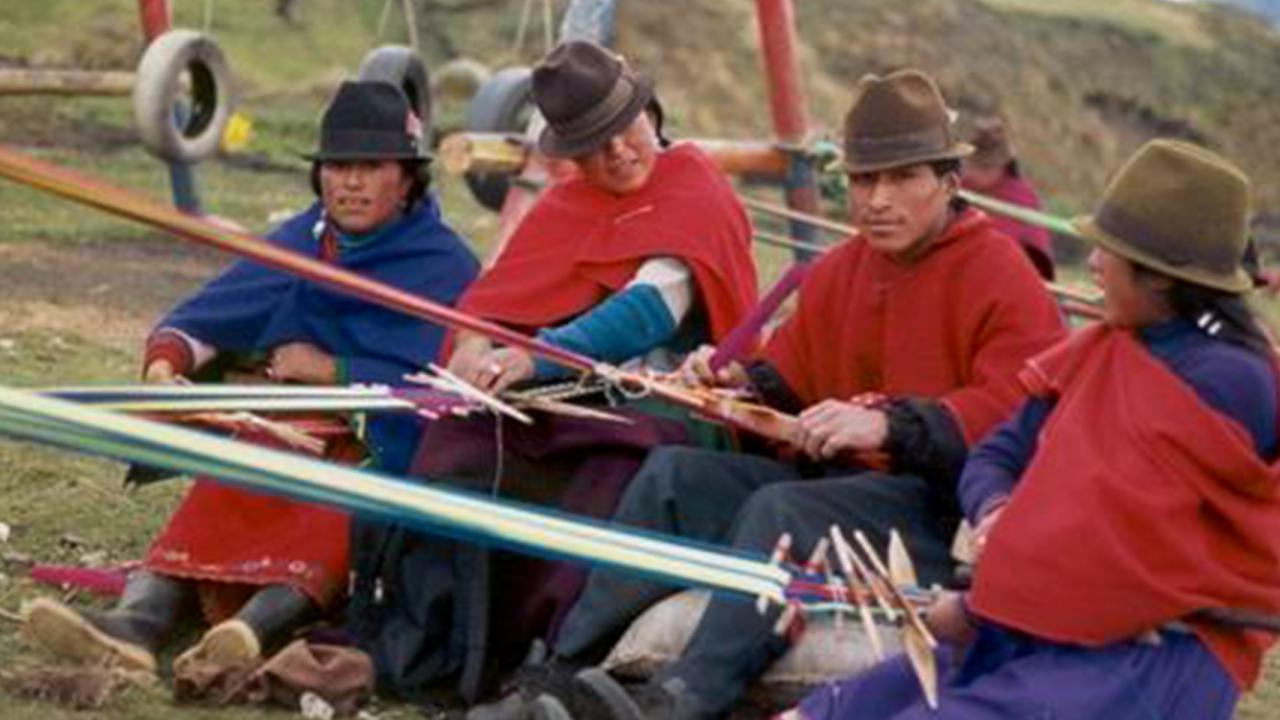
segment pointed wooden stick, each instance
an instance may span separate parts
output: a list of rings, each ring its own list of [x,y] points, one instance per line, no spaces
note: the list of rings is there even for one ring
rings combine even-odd
[[[497,414],[507,416],[527,425],[535,423],[530,416],[474,386],[441,366],[431,362],[428,368],[438,376],[436,377],[424,374],[406,376],[405,379],[412,382],[421,382],[437,389],[453,392],[465,398],[481,404]]]
[[[866,634],[871,645],[874,657],[878,660],[883,660],[885,656],[884,645],[871,613],[870,608],[864,595],[858,592],[857,583],[862,581],[865,585],[865,580],[860,581],[847,547],[844,547],[843,538],[839,538],[839,528],[832,524],[830,531],[836,556],[846,577],[846,581],[850,588],[850,593],[856,606]]]
[[[792,536],[788,533],[783,533],[778,539],[770,556],[769,563],[770,566],[781,567],[781,564],[789,557],[792,540]],[[765,595],[759,595],[756,600],[756,608],[758,613],[763,615],[767,612],[769,600]]]
[[[899,587],[892,582],[888,569],[880,559],[874,548],[861,530],[855,530],[854,535],[857,542],[883,580],[887,590],[894,602],[905,614],[907,623],[911,625],[920,632],[931,648],[937,646],[937,642],[922,620],[903,595]]]
[[[900,587],[913,587],[918,585],[918,577],[912,560],[901,536],[896,529],[891,528],[887,554],[889,575],[891,582]]]

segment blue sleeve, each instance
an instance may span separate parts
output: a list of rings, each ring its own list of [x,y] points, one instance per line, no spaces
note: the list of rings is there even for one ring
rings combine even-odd
[[[235,262],[194,294],[181,302],[158,323],[156,327],[174,327],[221,351],[244,352],[261,349],[261,337],[276,316],[279,307],[295,292],[300,281],[291,275],[243,258]],[[313,244],[311,229],[319,215],[318,203],[305,212],[295,216],[274,231],[266,238],[268,242],[292,251],[307,253]]]
[[[1202,400],[1220,413],[1239,423],[1251,436],[1254,446],[1260,457],[1274,459],[1277,448],[1277,397],[1276,378],[1270,363],[1261,357],[1247,351],[1220,342],[1187,354],[1183,360],[1174,362],[1172,369],[1188,383]]]
[[[623,289],[569,323],[540,331],[537,337],[551,344],[603,361],[616,364],[644,354],[670,340],[676,333],[676,323],[657,288],[641,283]],[[538,357],[535,361],[536,377],[545,379],[568,376],[570,371]]]
[[[975,524],[981,519],[990,503],[1009,496],[1035,452],[1040,431],[1054,406],[1054,401],[1043,398],[1029,398],[1012,418],[1001,424],[972,450],[962,472],[958,488],[958,493],[962,509],[971,523]]]

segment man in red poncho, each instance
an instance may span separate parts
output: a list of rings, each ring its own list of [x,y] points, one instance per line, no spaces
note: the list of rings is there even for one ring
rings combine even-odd
[[[756,273],[750,253],[751,226],[730,185],[708,157],[690,143],[666,146],[652,80],[596,44],[576,40],[557,47],[533,70],[533,98],[548,123],[538,141],[543,154],[572,165],[575,175],[547,189],[489,268],[459,301],[463,311],[537,336],[550,343],[609,363],[675,369],[686,352],[727,335],[756,300]],[[383,690],[412,699],[439,682],[459,675],[464,694],[476,693],[484,669],[518,660],[532,641],[554,627],[581,587],[586,572],[575,566],[485,551],[465,543],[413,534],[400,551],[396,539],[359,545],[390,547],[357,578],[357,601],[380,582],[391,604],[405,598],[403,608],[357,607],[370,620],[359,631],[378,668]],[[690,440],[684,423],[654,418],[629,404],[619,411],[634,419],[630,425],[559,415],[540,415],[532,427],[486,417],[434,423],[422,441],[413,472],[431,481],[551,505],[572,513],[606,518],[651,447]],[[448,367],[484,390],[499,391],[519,381],[569,378],[569,373],[513,347],[498,347],[482,336],[464,332],[454,336]],[[412,618],[409,622],[378,621],[385,616]],[[494,577],[492,592],[483,579]]]
[[[706,381],[751,386],[772,405],[801,414],[791,461],[684,448],[661,448],[651,453],[621,502],[615,521],[707,542],[727,542],[742,550],[767,553],[785,532],[802,558],[833,523],[862,530],[883,550],[891,527],[904,533],[925,584],[947,579],[952,571],[948,548],[960,515],[954,487],[968,447],[1013,409],[1020,396],[1014,377],[1022,361],[1064,335],[1058,312],[1024,253],[983,214],[958,202],[959,160],[972,149],[954,140],[945,103],[932,80],[916,70],[860,80],[845,126],[846,161],[857,236],[820,258],[801,287],[798,308],[748,368],[732,366],[713,378],[701,353],[688,364]],[[751,603],[714,596],[682,657],[630,697],[600,669],[583,670],[568,685],[569,672],[594,658],[642,610],[672,591],[669,587],[606,571],[595,572],[561,627],[551,661],[527,669],[521,691],[527,700],[551,692],[577,708],[579,717],[715,718],[728,712],[750,682],[787,648],[787,640],[772,633],[779,609],[762,616]]]

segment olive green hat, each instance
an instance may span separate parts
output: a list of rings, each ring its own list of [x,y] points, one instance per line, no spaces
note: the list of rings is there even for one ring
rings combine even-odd
[[[973,152],[973,146],[954,138],[951,114],[935,82],[922,71],[906,68],[883,76],[869,74],[860,79],[855,88],[852,105],[846,116],[844,129],[845,171],[850,172],[870,172],[919,163],[962,158]]]
[[[1252,288],[1252,281],[1242,265],[1247,239],[1250,210],[1250,183],[1245,175],[1223,157],[1187,142],[1159,139],[1145,144],[1123,165],[1107,187],[1094,215],[1075,218],[1071,224],[1088,240],[1127,259],[1173,277],[1227,292],[1242,293]]]

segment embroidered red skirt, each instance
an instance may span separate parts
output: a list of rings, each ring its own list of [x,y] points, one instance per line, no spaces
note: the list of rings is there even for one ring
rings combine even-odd
[[[298,588],[322,607],[328,607],[346,588],[349,565],[349,515],[322,506],[236,488],[208,478],[198,478],[148,552],[143,566],[157,573],[200,581],[201,604],[208,622],[215,623],[232,616],[260,586],[284,583]],[[326,439],[325,459],[353,465],[363,459],[363,447],[349,434]],[[255,444],[274,445],[272,441],[254,437]]]

